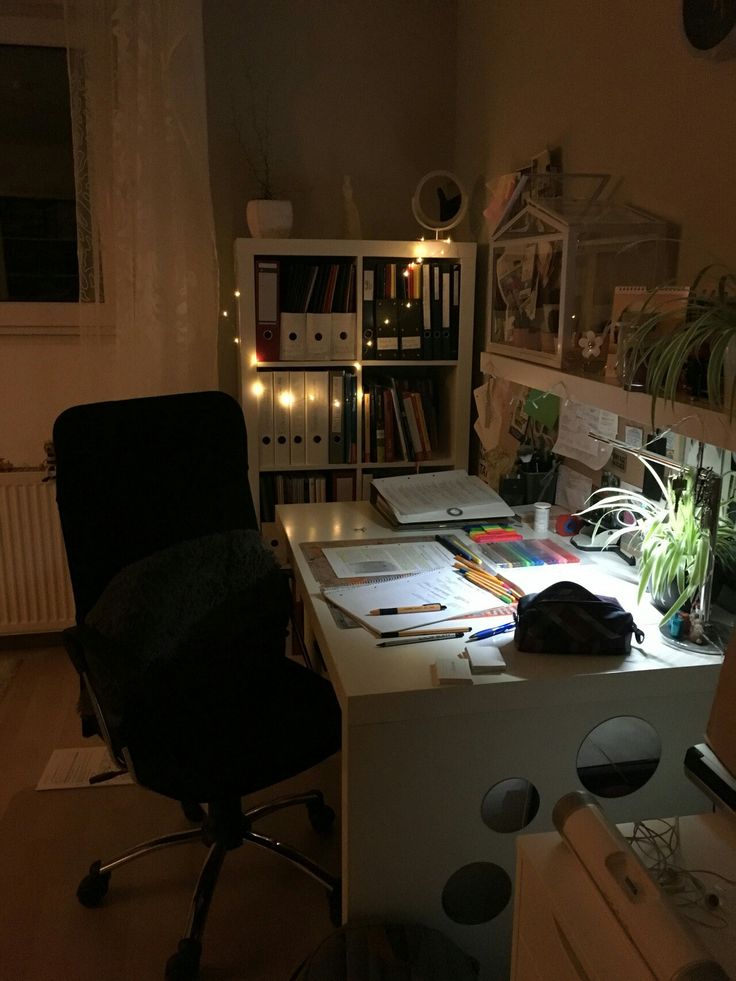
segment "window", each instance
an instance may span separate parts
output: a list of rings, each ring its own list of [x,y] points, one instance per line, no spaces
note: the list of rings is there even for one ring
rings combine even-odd
[[[62,21],[35,17],[0,17],[0,330],[7,332],[39,330],[56,332],[76,324],[79,293],[77,257],[74,172],[67,64]]]

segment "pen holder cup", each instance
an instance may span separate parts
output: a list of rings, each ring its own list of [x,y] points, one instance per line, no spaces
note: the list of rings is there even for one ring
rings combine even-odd
[[[555,500],[557,476],[556,470],[550,470],[545,472],[521,473],[512,477],[501,478],[499,492],[504,501],[511,507],[524,504],[532,504],[538,502],[545,502],[553,504]]]

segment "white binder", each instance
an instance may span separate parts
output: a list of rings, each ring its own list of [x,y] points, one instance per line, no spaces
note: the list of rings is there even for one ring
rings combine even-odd
[[[305,376],[305,401],[306,435],[305,461],[307,465],[319,467],[329,463],[329,373],[325,371],[306,371]]]
[[[306,313],[306,360],[325,361],[330,359],[332,327],[332,315],[328,313]]]
[[[259,463],[261,467],[270,466],[274,464],[274,425],[273,402],[273,376],[271,372],[259,372],[258,379],[262,387],[261,393],[257,396],[258,402]]]
[[[290,405],[291,401],[290,388],[290,371],[273,371],[274,450],[274,465],[279,466],[288,466],[290,462]]]
[[[306,314],[302,312],[283,312],[281,316],[280,331],[280,361],[302,361],[306,359]]]
[[[304,465],[306,460],[305,449],[306,430],[305,409],[305,371],[291,371],[290,376],[290,387],[292,399],[290,409],[290,438],[291,442],[290,455],[290,465]]]
[[[356,341],[357,319],[356,313],[337,312],[331,314],[331,360],[347,361],[356,359]]]

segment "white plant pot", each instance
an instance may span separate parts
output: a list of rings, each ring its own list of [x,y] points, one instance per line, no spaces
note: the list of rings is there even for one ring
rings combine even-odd
[[[256,199],[248,202],[246,212],[247,222],[250,233],[255,238],[288,238],[292,230],[293,218],[292,202],[285,200],[270,200]]]

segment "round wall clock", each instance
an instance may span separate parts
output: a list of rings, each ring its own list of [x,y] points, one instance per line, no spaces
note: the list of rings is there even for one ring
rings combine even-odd
[[[694,53],[716,59],[733,57],[736,53],[736,0],[682,0],[682,25],[687,42]]]

